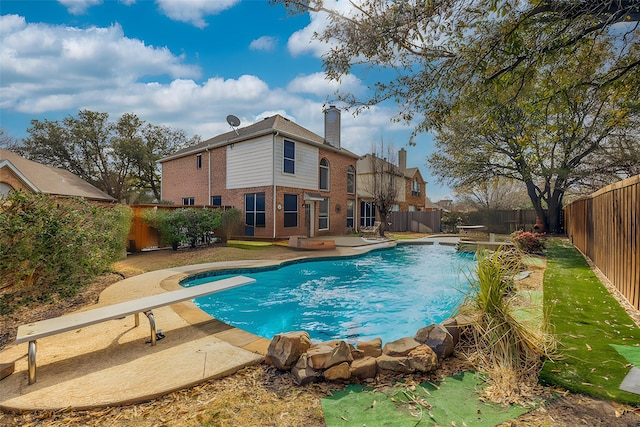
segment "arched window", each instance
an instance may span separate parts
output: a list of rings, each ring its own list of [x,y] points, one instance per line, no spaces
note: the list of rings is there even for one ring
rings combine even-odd
[[[320,178],[320,183],[319,188],[320,190],[329,191],[329,163],[327,159],[323,158],[320,162],[320,167],[319,172]]]
[[[350,194],[355,194],[355,169],[353,166],[349,166],[347,170],[347,193]]]
[[[3,182],[0,182],[0,197],[6,197],[9,193],[10,191],[14,190],[12,186],[7,183]]]

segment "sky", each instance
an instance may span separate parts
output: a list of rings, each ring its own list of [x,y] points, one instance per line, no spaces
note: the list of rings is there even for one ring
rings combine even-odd
[[[8,135],[18,139],[26,137],[31,120],[60,120],[84,109],[108,113],[113,122],[125,113],[132,113],[150,123],[184,130],[189,135],[198,135],[204,140],[231,130],[225,118],[232,113],[239,118],[243,127],[277,113],[320,135],[324,133],[323,109],[330,105],[342,106],[334,96],[337,89],[366,97],[370,83],[350,74],[338,84],[325,79],[321,56],[329,47],[311,39],[314,31],[321,31],[326,22],[326,15],[313,13],[289,17],[282,5],[271,5],[264,0],[0,0],[0,125]],[[396,104],[374,106],[357,115],[350,111],[342,111],[342,147],[361,155],[368,153],[380,142],[407,150],[407,167],[418,167],[427,182],[427,196],[434,201],[451,197],[451,191],[431,176],[426,160],[433,150],[433,137],[426,133],[414,138],[415,146],[408,144],[412,127],[390,120],[397,112]],[[350,7],[348,0],[327,0],[326,5],[342,9]]]

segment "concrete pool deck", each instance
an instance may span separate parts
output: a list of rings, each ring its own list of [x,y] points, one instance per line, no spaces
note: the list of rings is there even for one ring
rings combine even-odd
[[[134,315],[39,339],[37,343],[37,383],[28,386],[27,357],[27,343],[9,345],[0,352],[0,363],[15,363],[15,372],[0,381],[0,409],[11,411],[56,410],[67,408],[82,409],[122,405],[146,401],[193,385],[232,374],[245,367],[262,362],[270,341],[214,319],[189,301],[154,309],[156,324],[166,337],[153,346],[144,342],[149,339],[149,327],[146,318],[141,318],[139,327],[134,327]],[[180,280],[192,274],[219,269],[260,267],[280,264],[285,261],[249,260],[245,261],[220,262],[159,270],[127,278],[110,286],[101,293],[98,304],[84,308],[86,310],[178,289]],[[335,250],[323,251],[300,251],[298,259],[322,257],[349,256],[395,245],[392,241],[367,240],[356,237],[337,236]],[[434,243],[423,239],[416,239],[424,243]]]

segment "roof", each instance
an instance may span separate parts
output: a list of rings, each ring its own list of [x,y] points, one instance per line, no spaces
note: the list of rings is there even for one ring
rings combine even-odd
[[[75,196],[98,201],[115,201],[115,199],[79,177],[68,171],[62,169],[44,165],[27,159],[5,149],[0,149],[0,168],[7,168],[13,172],[24,184],[34,192],[51,195],[64,196]]]
[[[221,134],[193,146],[182,149],[171,155],[160,160],[161,163],[177,158],[201,152],[207,149],[220,147],[270,134],[277,134],[298,140],[306,143],[341,153],[353,158],[358,158],[359,156],[343,148],[337,148],[325,143],[324,138],[288,119],[280,115],[275,115],[264,119],[251,125]]]

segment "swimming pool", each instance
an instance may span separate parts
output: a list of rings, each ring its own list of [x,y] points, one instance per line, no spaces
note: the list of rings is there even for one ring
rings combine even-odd
[[[241,270],[211,273],[208,277],[190,278],[182,282],[182,286],[192,286],[240,274],[256,279],[256,283],[199,298],[194,301],[201,309],[221,321],[269,339],[278,333],[302,330],[307,331],[314,342],[335,339],[344,339],[350,342],[366,341],[378,337],[387,342],[406,336],[412,336],[422,327],[445,320],[461,302],[469,286],[468,279],[475,264],[474,257],[460,254],[453,247],[434,245],[400,245],[392,249],[374,251],[359,257],[318,260],[290,263],[277,269]]]

